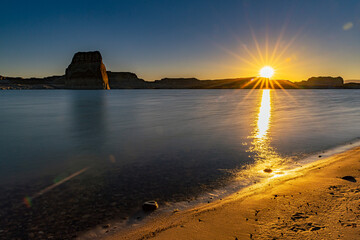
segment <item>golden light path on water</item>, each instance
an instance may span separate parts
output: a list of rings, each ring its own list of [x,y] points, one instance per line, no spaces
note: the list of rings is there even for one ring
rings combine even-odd
[[[257,122],[257,133],[256,138],[261,141],[262,139],[263,141],[266,136],[269,128],[271,112],[271,107],[270,90],[268,89],[264,89],[262,93],[262,98],[259,112]]]
[[[272,119],[272,101],[271,96],[274,90],[267,89],[263,89],[261,93],[260,105],[257,116],[254,123],[255,128],[254,129],[251,136],[248,137],[252,139],[250,148],[248,150],[249,153],[253,154],[254,163],[248,166],[244,170],[239,173],[239,178],[246,179],[252,181],[252,177],[265,176],[270,176],[274,177],[282,174],[282,170],[286,167],[285,164],[290,160],[281,157],[271,145],[271,136],[270,138]]]

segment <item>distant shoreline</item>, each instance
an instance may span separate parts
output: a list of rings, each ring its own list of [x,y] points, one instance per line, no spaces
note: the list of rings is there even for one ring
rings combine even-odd
[[[232,78],[209,80],[200,80],[196,78],[165,78],[151,82],[140,78],[135,73],[129,72],[117,72],[107,71],[102,59],[100,51],[90,51],[88,52],[79,52],[75,53],[70,64],[65,71],[65,75],[40,78],[25,78],[0,76],[0,90],[6,90],[29,89],[99,89],[103,90],[116,89],[360,89],[360,83],[345,83],[343,78],[339,76],[337,77],[326,76],[310,77],[309,79],[299,82],[293,82],[289,80],[271,80],[265,77],[259,77],[255,76],[242,78]]]
[[[110,89],[360,89],[360,83],[354,82],[350,82],[346,83],[341,77],[312,77],[305,81],[297,82],[292,82],[288,80],[271,80],[263,78],[254,77],[242,78],[220,79],[210,80],[201,80],[194,78],[165,78],[151,82],[138,78],[136,74],[128,72],[114,72],[108,71],[107,73],[109,80]],[[66,78],[64,74],[63,76],[54,76],[42,78],[31,78],[9,77],[0,76],[0,90],[14,90],[37,89],[68,89],[65,85]],[[77,88],[80,89],[89,89],[87,88]]]

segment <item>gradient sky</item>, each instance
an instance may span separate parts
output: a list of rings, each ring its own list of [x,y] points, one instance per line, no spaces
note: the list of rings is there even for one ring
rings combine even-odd
[[[0,75],[29,77],[34,76],[63,75],[75,52],[97,50],[101,52],[107,69],[113,71],[130,71],[147,80],[153,80],[165,77],[194,77],[205,79],[256,76],[263,65],[275,66],[276,70],[275,78],[297,81],[320,75],[342,76],[346,79],[360,79],[360,1],[354,0],[292,1],[288,0],[240,1],[226,0],[222,1],[202,0],[160,1],[154,0],[142,1],[138,0],[120,1],[75,1],[16,1],[2,0],[0,14]]]

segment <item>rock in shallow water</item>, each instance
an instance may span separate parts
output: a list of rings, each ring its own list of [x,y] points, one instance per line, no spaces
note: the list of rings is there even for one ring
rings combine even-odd
[[[155,210],[159,207],[157,202],[155,201],[148,201],[144,203],[143,202],[142,209],[145,211],[153,211]]]

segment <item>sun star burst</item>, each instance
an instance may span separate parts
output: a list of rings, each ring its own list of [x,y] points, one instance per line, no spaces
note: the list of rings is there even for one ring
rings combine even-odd
[[[260,75],[260,77],[266,78],[270,78],[274,75],[274,71],[275,72],[273,68],[269,66],[266,66],[262,68],[259,73]]]

